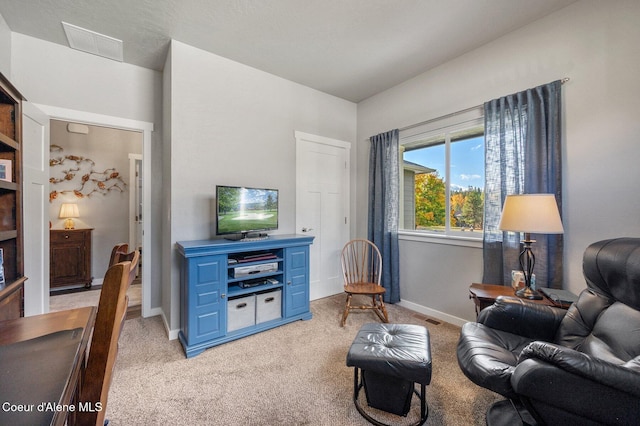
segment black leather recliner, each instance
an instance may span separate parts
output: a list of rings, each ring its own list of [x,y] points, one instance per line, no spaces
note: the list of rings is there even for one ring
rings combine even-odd
[[[465,375],[476,384],[503,395],[517,408],[525,406],[521,413],[530,414],[536,423],[552,425],[640,424],[640,238],[619,238],[595,243],[586,248],[583,259],[583,269],[587,287],[568,311],[525,301],[519,298],[501,297],[491,306],[481,311],[475,323],[467,323],[462,327],[457,349],[458,363]],[[512,421],[506,419],[508,404],[499,402],[487,411],[487,422],[508,424]]]

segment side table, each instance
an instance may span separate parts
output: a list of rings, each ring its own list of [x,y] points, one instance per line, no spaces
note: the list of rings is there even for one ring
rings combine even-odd
[[[473,299],[477,316],[480,312],[480,311],[494,303],[499,296],[508,296],[517,297],[512,287],[508,286],[490,284],[472,283],[469,288],[469,298]],[[542,294],[543,298],[539,300],[522,299],[529,302],[566,309],[569,309],[570,304],[564,304],[551,300]]]

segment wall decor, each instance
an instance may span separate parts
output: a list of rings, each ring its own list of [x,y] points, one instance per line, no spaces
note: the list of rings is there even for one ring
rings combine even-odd
[[[63,157],[51,158],[50,161],[50,165],[51,167],[64,164],[67,160],[74,162],[78,165],[82,162],[84,161],[89,162],[93,166],[95,165],[95,161],[94,163],[93,160],[85,158],[80,156],[71,155],[67,155]]]
[[[49,162],[51,168],[55,168],[66,165],[66,168],[58,171],[58,177],[54,176],[54,171],[52,171],[49,182],[53,185],[65,183],[65,182],[76,183],[75,187],[61,189],[51,191],[49,197],[50,203],[54,200],[61,194],[72,194],[78,198],[90,197],[96,194],[106,195],[112,191],[121,192],[125,192],[127,185],[118,171],[114,168],[108,168],[103,171],[98,171],[94,170],[95,162],[91,159],[75,155],[62,155],[64,156],[52,157]],[[62,152],[63,148],[57,145],[50,145],[50,152]]]

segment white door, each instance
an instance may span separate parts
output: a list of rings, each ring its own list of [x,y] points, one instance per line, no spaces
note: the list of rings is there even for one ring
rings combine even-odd
[[[350,143],[308,134],[296,131],[296,232],[309,234],[315,237],[310,249],[310,299],[314,300],[343,292],[343,281],[341,275],[340,253],[344,245],[349,239],[349,186]]]
[[[49,218],[47,202],[49,195],[49,117],[33,105],[27,102],[23,102],[23,218],[24,240],[24,268],[27,279],[24,290],[25,316],[29,316],[49,312]]]

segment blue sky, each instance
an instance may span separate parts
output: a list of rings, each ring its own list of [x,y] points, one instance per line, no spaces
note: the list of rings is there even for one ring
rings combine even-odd
[[[481,136],[474,138],[455,142],[451,144],[451,189],[465,189],[471,186],[484,189],[484,138]],[[405,152],[404,159],[437,170],[440,177],[445,177],[445,155],[444,144],[426,149],[422,149]]]

